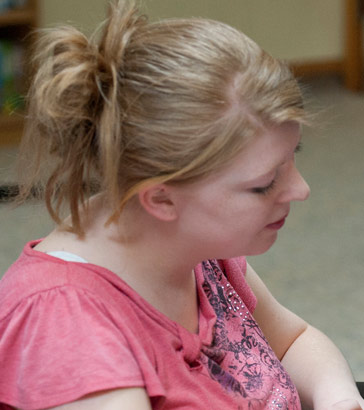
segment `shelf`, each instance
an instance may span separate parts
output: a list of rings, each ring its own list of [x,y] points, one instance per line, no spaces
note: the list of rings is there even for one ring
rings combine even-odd
[[[4,27],[18,25],[33,25],[36,18],[35,10],[25,8],[24,9],[10,10],[6,12],[0,13],[0,27]]]
[[[0,12],[0,40],[4,39],[7,42],[21,42],[24,49],[24,59],[22,63],[24,76],[27,79],[30,71],[28,57],[29,59],[29,50],[32,46],[33,40],[29,34],[37,27],[38,15],[38,0],[27,0],[23,7],[6,11]],[[24,125],[24,113],[20,110],[8,115],[0,113],[0,146],[13,145],[17,145],[19,142],[23,133]],[[25,94],[27,91],[22,89],[17,91]]]
[[[23,114],[19,113],[14,113],[10,115],[0,114],[0,131],[1,129],[0,138],[0,146],[11,145],[17,144],[20,140],[23,132],[24,124],[24,118]]]

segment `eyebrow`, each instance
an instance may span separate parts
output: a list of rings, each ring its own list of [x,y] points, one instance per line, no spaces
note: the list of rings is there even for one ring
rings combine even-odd
[[[275,178],[277,173],[277,168],[273,169],[264,174],[258,176],[253,179],[245,182],[248,184],[252,184],[252,185],[264,183],[262,180],[269,177],[272,173],[272,177],[273,179]]]
[[[274,173],[275,174],[273,178],[275,178],[277,173],[277,169],[279,168],[279,164],[278,166],[265,173],[254,178],[253,180],[247,181],[250,184],[259,184],[261,179],[264,179]],[[303,149],[303,145],[301,140],[300,140],[294,150],[294,152],[295,154],[301,152]]]

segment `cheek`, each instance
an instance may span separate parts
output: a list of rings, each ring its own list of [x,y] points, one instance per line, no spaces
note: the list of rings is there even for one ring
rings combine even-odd
[[[272,209],[272,207],[268,198],[257,198],[253,197],[240,203],[235,205],[232,209],[231,214],[235,220],[238,219],[248,227],[251,229],[259,229],[266,224]]]
[[[218,229],[220,229],[219,233],[221,240],[231,243],[236,242],[247,245],[263,232],[269,219],[268,214],[266,211],[266,207],[263,207],[259,204],[245,204],[242,207],[240,203],[239,206],[231,206],[225,209],[220,209],[222,215],[219,219],[221,223],[219,227],[216,223]]]
[[[270,222],[270,215],[272,208],[272,202],[270,198],[266,197],[259,197],[250,194],[238,193],[228,195],[222,191],[219,193],[214,193],[210,192],[202,197],[195,198],[184,208],[183,217],[181,223],[183,230],[194,231],[195,235],[208,235],[226,241],[233,236],[235,240],[237,235],[244,235],[248,236],[253,235],[261,231]]]

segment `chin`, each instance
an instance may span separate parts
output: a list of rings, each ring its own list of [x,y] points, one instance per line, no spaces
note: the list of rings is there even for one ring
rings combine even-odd
[[[263,243],[261,243],[255,247],[253,247],[243,254],[245,256],[254,256],[263,254],[269,250],[274,244],[276,242],[277,236],[276,234],[275,237],[268,240]]]
[[[210,255],[205,255],[205,258],[200,260],[217,259],[229,259],[237,257],[246,256],[254,256],[262,254],[266,252],[272,247],[276,240],[278,235],[276,234],[267,236],[263,239],[258,240],[254,241],[248,246],[236,247],[237,241],[228,243],[221,245],[219,251],[211,252],[210,251]],[[223,251],[220,250],[223,249]],[[228,249],[228,251],[225,250]]]

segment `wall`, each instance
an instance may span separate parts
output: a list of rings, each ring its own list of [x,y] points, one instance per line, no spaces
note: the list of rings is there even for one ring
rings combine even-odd
[[[39,4],[40,24],[43,27],[50,27],[56,24],[70,23],[76,25],[81,30],[86,33],[91,33],[96,26],[105,18],[108,0],[38,0]]]
[[[312,60],[317,61],[335,60],[342,56],[343,44],[342,8],[344,0],[144,0],[144,9],[152,20],[167,17],[178,17],[201,16],[220,20],[239,28],[251,37],[274,56],[296,62],[308,61]],[[56,22],[74,21],[85,32],[90,32],[105,15],[107,0],[41,0],[41,24],[46,27]]]

